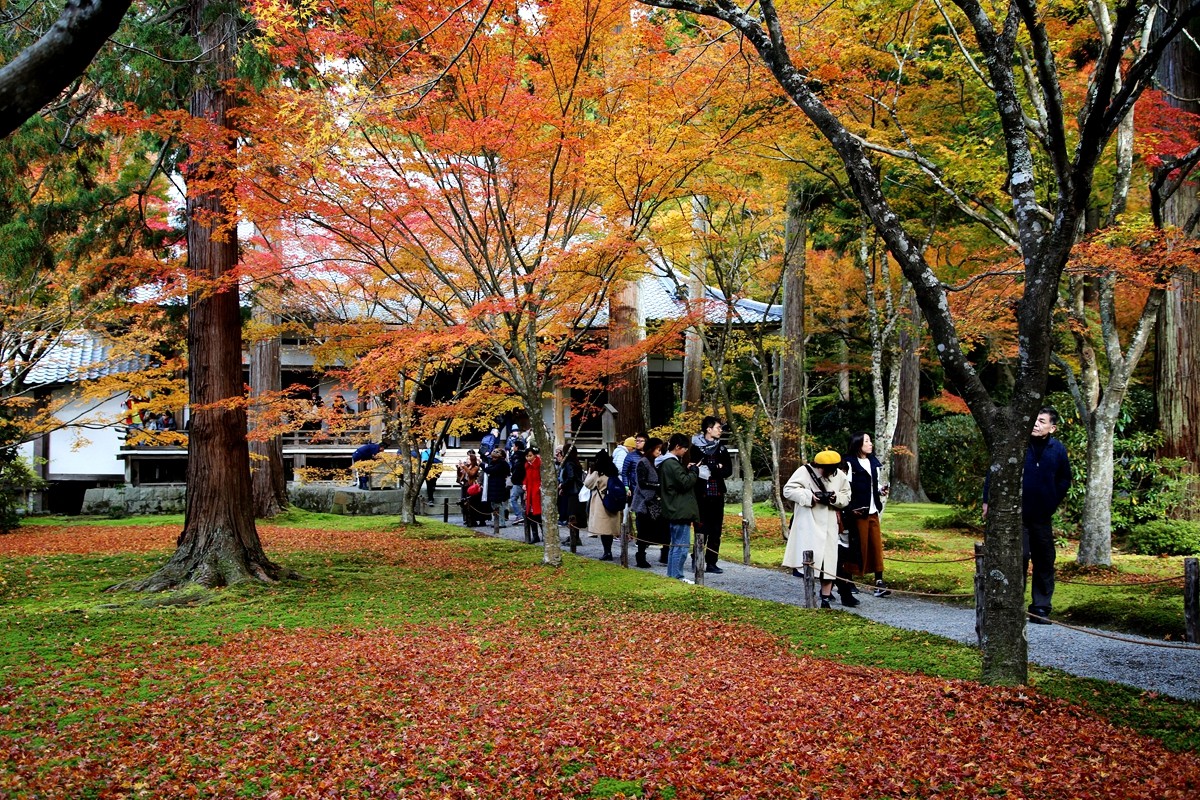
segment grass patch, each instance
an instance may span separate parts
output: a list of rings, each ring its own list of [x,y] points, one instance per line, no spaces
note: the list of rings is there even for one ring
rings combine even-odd
[[[812,676],[850,668],[845,680],[877,688],[883,698],[906,689],[913,674],[938,678],[921,702],[940,703],[949,691],[956,715],[979,696],[1006,697],[974,684],[947,683],[979,676],[979,652],[933,635],[898,630],[849,614],[825,614],[687,586],[650,574],[565,555],[561,569],[541,567],[542,550],[431,521],[407,528],[376,518],[372,529],[312,530],[309,516],[288,533],[274,520],[272,556],[306,576],[306,580],[156,596],[101,592],[105,586],[152,571],[166,553],[16,555],[0,560],[0,665],[7,689],[0,711],[24,747],[38,747],[48,772],[80,770],[72,754],[55,755],[54,736],[72,737],[105,754],[151,720],[168,722],[195,705],[204,716],[203,736],[188,725],[146,741],[188,741],[191,760],[173,768],[199,790],[225,796],[283,790],[321,770],[329,753],[350,753],[375,767],[329,778],[345,793],[384,794],[405,782],[444,781],[449,794],[461,793],[463,776],[523,775],[537,758],[483,738],[462,751],[409,742],[446,714],[447,731],[432,730],[432,743],[478,724],[482,731],[509,724],[552,749],[546,758],[565,797],[666,797],[698,791],[680,773],[655,777],[613,766],[610,760],[633,746],[601,747],[656,720],[698,721],[699,736],[741,729],[740,707],[697,712],[689,706],[696,688],[750,677],[742,662],[718,662],[726,647],[799,656]],[[1170,749],[1200,751],[1200,706],[1031,667],[1039,704],[1076,703],[1115,723],[1157,738]],[[680,677],[642,709],[648,676],[622,660],[653,648],[667,648]],[[540,730],[555,718],[523,720],[533,710],[561,706],[564,721],[594,700],[599,728]],[[284,754],[287,769],[231,766],[233,755],[261,740]],[[127,774],[79,771],[79,797],[117,780],[132,788],[157,766],[141,764]],[[926,565],[903,578],[914,584],[952,588],[959,565]],[[617,644],[607,661],[563,668],[577,641]],[[930,554],[942,558],[968,539],[942,531],[929,536]],[[452,692],[433,703],[439,714],[417,725],[407,713],[432,692]],[[545,674],[507,686],[513,696],[493,696],[513,671],[542,667]],[[385,769],[406,753],[424,765],[400,779]],[[738,758],[723,754],[690,770],[740,770]],[[691,752],[686,742],[662,737],[673,761]],[[874,787],[861,796],[896,796],[902,789]],[[330,729],[311,721],[327,711],[339,721]],[[243,667],[227,655],[234,650],[256,659]],[[393,776],[382,789],[370,783],[376,771]],[[379,731],[377,720],[388,720],[388,741],[374,741]],[[353,694],[367,677],[382,683],[363,694]],[[723,631],[715,638],[699,637],[697,626]],[[618,624],[630,618],[644,621],[631,630]],[[746,635],[762,637],[754,646],[741,644]],[[454,673],[435,672],[456,658]],[[714,713],[731,713],[734,718],[712,722]],[[641,639],[620,650],[630,632]]]

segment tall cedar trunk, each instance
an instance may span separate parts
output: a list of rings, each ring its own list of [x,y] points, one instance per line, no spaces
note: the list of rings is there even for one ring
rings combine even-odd
[[[1162,457],[1181,457],[1187,459],[1194,471],[1200,471],[1200,382],[1195,379],[1200,370],[1200,276],[1184,269],[1173,278],[1159,316],[1156,339],[1156,379],[1159,423],[1164,439],[1158,453]],[[1159,68],[1158,77],[1170,103],[1193,113],[1200,112],[1200,104],[1191,98],[1200,97],[1200,61],[1197,57],[1195,37],[1200,36],[1200,22],[1188,25],[1189,36],[1176,38],[1167,48]],[[1195,183],[1187,183],[1165,203],[1164,220],[1167,224],[1184,227],[1199,205]]]
[[[682,399],[682,410],[687,411],[701,411],[704,345],[703,340],[703,321],[688,328],[685,333]],[[687,284],[688,312],[695,313],[702,309],[704,300],[705,274],[701,248],[697,248],[690,265]],[[706,197],[693,197],[693,229],[697,236],[706,236],[709,230],[706,213]]]
[[[786,210],[787,214],[784,249],[783,286],[782,352],[779,403],[779,421],[780,439],[779,462],[776,473],[777,495],[781,497],[780,492],[783,482],[792,475],[803,459],[805,372],[805,294],[807,227],[806,209],[799,195],[800,189],[794,184],[790,189]]]
[[[921,486],[920,478],[918,441],[920,420],[920,347],[921,313],[914,294],[911,300],[911,326],[901,329],[899,340],[900,351],[899,412],[892,450],[893,467],[890,478],[891,486],[890,498],[896,502],[930,502]]]
[[[190,195],[187,200],[188,267],[197,285],[190,295],[188,325],[190,426],[185,525],[172,558],[158,572],[131,588],[152,591],[171,589],[190,582],[211,587],[251,580],[273,581],[284,572],[263,553],[254,523],[246,430],[247,418],[243,403],[241,326],[238,285],[228,277],[237,264],[238,250],[231,197],[219,189]],[[190,9],[191,26],[203,55],[197,65],[201,72],[192,95],[190,113],[195,118],[206,120],[218,130],[229,129],[227,114],[233,100],[221,85],[233,76],[237,26],[234,15],[213,0],[194,0]],[[230,129],[225,145],[235,147],[235,134]]]
[[[617,409],[616,418],[618,441],[647,429],[647,422],[644,412],[643,399],[646,395],[645,379],[646,373],[644,363],[640,362],[618,376],[610,385],[608,391],[609,403]],[[635,346],[644,339],[644,330],[640,322],[638,285],[636,281],[625,281],[610,295],[608,336],[610,349],[615,349]]]
[[[254,515],[257,519],[271,518],[282,512],[288,504],[282,449],[282,437],[277,435],[265,440],[256,439],[250,442],[249,449],[254,458],[252,465],[252,491]],[[279,315],[256,302],[252,310],[252,317],[271,330],[270,335],[260,337],[252,344],[250,356],[250,389],[252,402],[264,395],[277,396],[282,387],[281,366],[281,340],[275,329],[280,321]]]

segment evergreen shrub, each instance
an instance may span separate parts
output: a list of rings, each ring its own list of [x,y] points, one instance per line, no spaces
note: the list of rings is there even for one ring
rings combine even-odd
[[[1193,555],[1200,554],[1200,522],[1185,520],[1173,520],[1168,519],[1148,522],[1135,526],[1127,536],[1127,546],[1136,553],[1144,555]]]
[[[921,425],[919,431],[921,483],[927,494],[934,501],[972,509],[978,508],[981,502],[983,481],[987,468],[986,447],[972,417],[968,415],[948,415]]]

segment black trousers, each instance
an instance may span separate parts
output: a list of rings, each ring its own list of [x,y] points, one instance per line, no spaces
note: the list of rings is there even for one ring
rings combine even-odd
[[[1052,612],[1052,601],[1055,585],[1055,571],[1056,549],[1051,522],[1029,522],[1023,525],[1023,554],[1026,571],[1032,561],[1031,596],[1030,609],[1039,609],[1047,613]]]
[[[697,531],[705,536],[705,558],[706,566],[715,566],[718,560],[724,513],[724,495],[704,496],[699,498],[699,518],[696,525]]]

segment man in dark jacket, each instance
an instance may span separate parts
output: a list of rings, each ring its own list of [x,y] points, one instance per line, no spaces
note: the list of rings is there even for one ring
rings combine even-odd
[[[1023,472],[1022,501],[1023,551],[1027,571],[1032,560],[1031,602],[1029,610],[1033,624],[1049,624],[1055,581],[1056,548],[1051,522],[1053,515],[1065,497],[1070,484],[1070,468],[1066,449],[1062,442],[1051,435],[1057,431],[1058,413],[1050,408],[1043,408],[1036,419],[1027,450]],[[988,512],[988,481],[985,480],[982,511],[985,518]]]
[[[510,489],[506,483],[510,473],[510,468],[505,456],[504,450],[498,447],[494,447],[481,468],[486,477],[485,499],[490,505],[493,512],[500,510],[509,499],[510,495]]]
[[[523,524],[525,503],[524,504],[525,488],[526,460],[525,441],[518,437],[512,441],[510,448],[509,463],[510,470],[509,479],[511,486],[509,499],[511,514],[510,523],[514,525]]]
[[[706,573],[720,574],[724,571],[717,565],[723,524],[726,487],[725,479],[732,475],[732,458],[722,442],[723,422],[715,416],[707,416],[702,420],[700,433],[695,435],[691,442],[692,451],[690,461],[697,466],[700,480],[696,484],[699,513],[696,527],[698,535],[705,536],[705,551]]]

